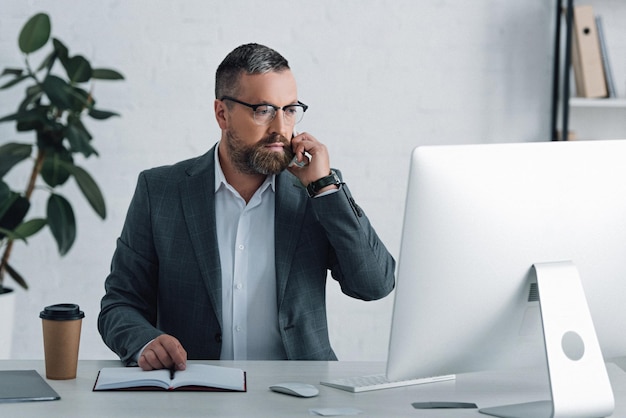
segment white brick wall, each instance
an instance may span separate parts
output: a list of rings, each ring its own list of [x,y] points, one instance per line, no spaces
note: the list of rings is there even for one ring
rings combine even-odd
[[[89,123],[100,156],[81,163],[101,185],[108,207],[108,218],[103,222],[96,217],[72,184],[63,191],[75,205],[79,238],[69,255],[60,260],[48,231],[15,248],[12,261],[32,285],[28,292],[18,291],[18,308],[13,347],[13,358],[39,358],[43,357],[39,311],[47,304],[76,301],[86,313],[80,358],[112,358],[96,331],[96,319],[110,260],[140,170],[198,155],[214,144],[219,134],[212,112],[214,72],[221,59],[237,45],[252,41],[264,43],[280,51],[290,62],[299,83],[299,96],[311,107],[299,129],[309,131],[330,147],[332,165],[341,168],[358,202],[365,209],[386,245],[398,257],[409,151],[417,145],[548,140],[549,129],[554,7],[544,0],[509,1],[489,0],[458,1],[434,0],[254,1],[80,0],[4,0],[0,17],[0,67],[21,65],[16,36],[24,22],[35,12],[45,11],[52,17],[53,35],[65,42],[72,54],[84,54],[97,66],[116,67],[127,77],[123,83],[99,82],[94,91],[101,108],[122,112],[121,118]],[[341,360],[384,360],[393,298],[371,303],[350,300],[331,283],[328,297],[334,346]],[[13,112],[22,90],[0,91],[0,116]],[[12,124],[0,124],[0,142],[31,139],[30,135],[18,136]]]

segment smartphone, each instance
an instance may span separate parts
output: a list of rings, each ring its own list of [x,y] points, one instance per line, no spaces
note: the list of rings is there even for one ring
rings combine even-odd
[[[297,159],[297,155],[294,155],[294,156],[289,165],[291,168],[291,166],[295,166],[301,168],[303,167],[308,163],[304,160],[299,162]],[[292,138],[298,135],[298,132],[294,129],[292,134]]]

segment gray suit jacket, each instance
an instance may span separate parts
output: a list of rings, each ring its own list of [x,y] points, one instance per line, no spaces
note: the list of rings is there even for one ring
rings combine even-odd
[[[205,155],[170,166],[151,169],[141,173],[111,265],[111,272],[105,283],[106,295],[102,298],[98,327],[105,343],[127,364],[133,360],[132,356],[147,342],[165,332],[179,339],[191,359],[219,359],[221,349],[222,291],[220,259],[217,246],[214,195],[214,147]],[[290,173],[284,170],[276,179],[275,240],[277,297],[280,331],[287,359],[336,360],[328,338],[325,298],[327,269],[339,283],[344,294],[364,300],[374,300],[385,296],[393,289],[395,262],[375,233],[367,218],[351,197],[348,187],[344,184],[339,192],[316,199],[309,198],[302,184]]]

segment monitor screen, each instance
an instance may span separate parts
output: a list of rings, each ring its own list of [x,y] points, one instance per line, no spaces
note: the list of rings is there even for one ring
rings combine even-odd
[[[537,366],[546,362],[541,314],[533,268],[535,264],[569,261],[577,268],[603,356],[607,358],[626,355],[626,189],[626,140],[551,142],[437,146],[418,147],[412,152],[399,261],[387,369],[388,379],[406,379],[477,371]]]

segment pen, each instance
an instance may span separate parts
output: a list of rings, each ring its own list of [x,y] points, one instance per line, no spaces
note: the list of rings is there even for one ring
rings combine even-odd
[[[175,366],[172,366],[170,369],[170,380],[173,380],[175,375]]]

